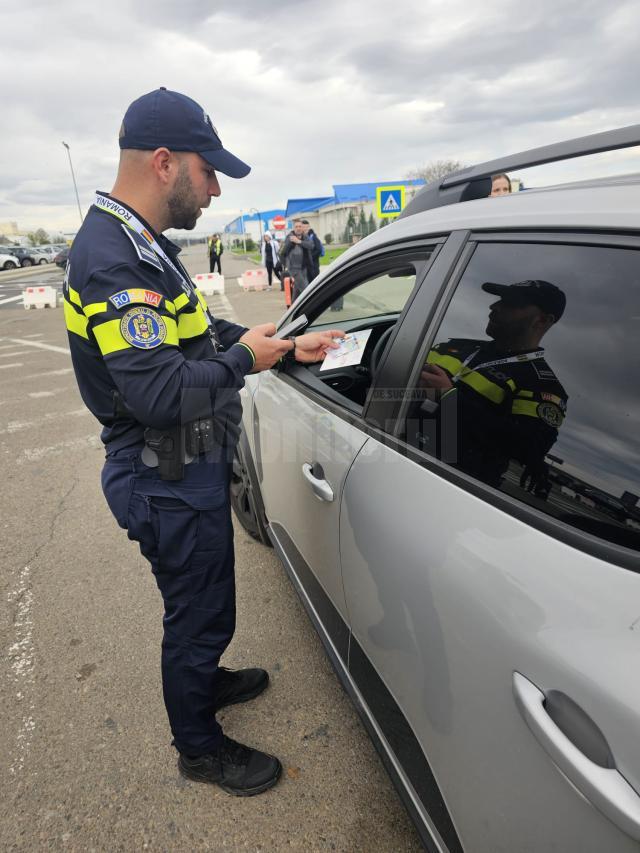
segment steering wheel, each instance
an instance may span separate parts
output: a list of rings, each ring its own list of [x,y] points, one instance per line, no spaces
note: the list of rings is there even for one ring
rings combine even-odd
[[[378,367],[383,352],[395,327],[395,324],[384,331],[376,343],[370,357],[369,364],[370,373],[373,377],[377,372]]]

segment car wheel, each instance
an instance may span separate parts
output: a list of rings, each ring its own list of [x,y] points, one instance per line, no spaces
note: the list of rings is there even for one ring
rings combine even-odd
[[[21,265],[23,268],[28,267],[33,265],[33,261],[29,258],[25,258],[21,261]]]
[[[18,264],[11,261],[6,261],[3,266],[4,271],[5,270],[9,270],[16,269]]]
[[[42,258],[38,261],[39,265],[43,265],[48,263],[48,261],[44,258]]]
[[[238,520],[246,532],[255,539],[270,547],[271,544],[262,515],[262,503],[259,492],[259,487],[255,484],[247,459],[240,445],[238,445],[234,453],[230,489],[231,505]]]

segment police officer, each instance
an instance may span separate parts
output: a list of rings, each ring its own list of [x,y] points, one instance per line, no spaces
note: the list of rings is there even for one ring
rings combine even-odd
[[[251,168],[225,149],[205,110],[187,96],[161,88],[135,100],[125,114],[119,141],[121,153],[117,180],[110,194],[99,192],[72,246],[64,284],[64,311],[74,368],[84,402],[101,423],[106,456],[101,485],[118,524],[137,542],[150,564],[165,604],[162,656],[163,694],[182,773],[190,778],[219,784],[226,792],[243,796],[260,793],[276,783],[282,767],[276,758],[226,738],[214,716],[221,707],[254,698],[267,687],[269,676],[262,668],[232,671],[218,665],[235,628],[234,560],[229,495],[230,465],[241,413],[238,391],[248,373],[270,368],[285,355],[306,363],[321,360],[340,332],[316,333],[282,341],[274,339],[275,326],[267,324],[251,329],[213,318],[179,258],[179,248],[161,234],[168,228],[193,229],[201,212],[220,191],[216,171],[238,179],[247,175]]]
[[[562,317],[566,303],[565,293],[554,284],[541,280],[529,280],[508,285],[486,282],[482,286],[483,291],[501,297],[491,305],[486,332],[492,340],[451,339],[432,348],[421,374],[420,386],[436,393],[421,408],[426,417],[437,418],[439,430],[430,430],[423,425],[420,443],[427,449],[488,484],[498,487],[511,459],[518,460],[533,481],[543,481],[546,471],[544,457],[555,442],[566,413],[567,394],[546,360],[540,342],[545,333]]]

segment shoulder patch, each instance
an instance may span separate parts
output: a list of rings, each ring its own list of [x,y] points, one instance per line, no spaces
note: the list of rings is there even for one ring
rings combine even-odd
[[[120,330],[123,337],[128,343],[137,348],[144,349],[154,348],[163,343],[167,335],[166,325],[162,317],[152,309],[145,306],[131,309],[124,314],[120,323]]]
[[[539,403],[536,411],[539,418],[545,423],[553,428],[557,428],[561,426],[564,418],[563,412],[559,406],[550,402]]]
[[[130,228],[122,222],[121,226],[131,241],[138,256],[139,260],[164,272],[164,267],[153,250]]]
[[[157,292],[141,288],[124,289],[109,297],[109,300],[114,306],[118,310],[132,304],[140,303],[151,305],[155,307],[159,306],[163,296]]]
[[[543,380],[558,380],[555,374],[544,360],[540,360],[537,364],[536,361],[531,361],[530,363],[538,377]]]

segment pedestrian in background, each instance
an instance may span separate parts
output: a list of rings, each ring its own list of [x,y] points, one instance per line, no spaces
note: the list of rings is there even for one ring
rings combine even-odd
[[[510,178],[505,173],[501,173],[492,176],[492,188],[489,197],[497,197],[512,193],[512,186]]]
[[[221,256],[224,250],[219,234],[214,234],[211,238],[209,249],[209,253],[210,267],[209,272],[212,273],[215,271],[215,267],[217,266],[219,274],[222,274],[221,267]]]
[[[304,229],[305,238],[313,242],[313,247],[310,253],[308,268],[308,276],[310,281],[316,278],[319,274],[320,259],[324,254],[324,248],[322,243],[306,219],[303,219],[302,222]]]
[[[306,238],[304,232],[305,227],[301,219],[295,219],[293,231],[288,234],[281,252],[284,268],[289,271],[294,280],[293,299],[297,298],[300,294],[309,284],[308,272],[311,262],[311,253],[314,247],[313,241]]]
[[[281,284],[281,289],[283,289],[282,279],[280,274],[281,266],[278,251],[278,244],[269,231],[265,231],[261,245],[261,251],[262,265],[266,268],[268,277],[268,287],[272,288],[272,278],[274,271]]]

